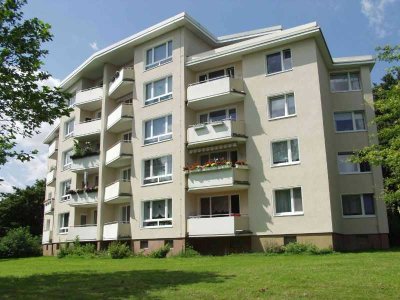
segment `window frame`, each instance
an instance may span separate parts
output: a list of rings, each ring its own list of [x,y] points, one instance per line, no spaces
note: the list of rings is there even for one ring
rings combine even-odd
[[[142,126],[143,130],[143,146],[146,146],[163,142],[172,140],[173,138],[173,133],[172,126],[173,122],[172,117],[172,113],[156,117],[151,119],[143,120]],[[168,130],[168,119],[170,115],[171,117],[171,132],[166,132],[162,134],[155,136],[153,135],[154,128],[153,121],[159,119],[164,118],[165,131],[166,130]],[[147,122],[151,122],[151,133],[152,135],[150,137],[146,138],[145,133],[146,135],[146,124]],[[155,140],[153,139],[157,139],[157,141],[146,143],[146,140]],[[164,137],[170,135],[170,137],[165,139],[160,140],[160,138]]]
[[[290,186],[292,187],[277,188],[272,190],[273,194],[273,206],[274,204],[273,212],[273,216],[277,217],[292,216],[303,216],[305,211],[304,207],[303,194],[303,190],[302,186]],[[281,191],[283,190],[290,190],[291,204],[291,212],[277,213],[276,211],[277,207],[276,202],[277,198],[276,197],[276,191]],[[294,203],[293,190],[297,188],[300,188],[301,201],[302,205],[302,211],[294,211]]]
[[[198,81],[196,82],[201,83],[203,83],[226,77],[235,78],[235,65],[228,65],[230,66],[220,68],[222,67],[212,69],[205,72],[199,73],[196,76]],[[224,71],[224,75],[223,76],[215,77],[210,79],[209,76],[210,73],[216,72],[219,71]],[[201,81],[200,78],[201,76],[205,76],[206,79]],[[232,72],[230,72],[233,68],[233,76],[231,76]]]
[[[65,151],[62,154],[62,158],[63,170],[69,170],[72,166],[72,161],[71,156],[73,153],[73,149],[69,149]],[[69,162],[67,164],[65,163],[67,156],[68,153],[70,153],[69,158]]]
[[[275,140],[271,140],[270,145],[270,149],[271,153],[270,157],[271,168],[284,166],[297,165],[301,163],[300,149],[300,145],[299,138],[297,137],[293,137],[291,138]],[[273,143],[283,142],[285,141],[287,142],[287,146],[288,156],[289,161],[285,163],[282,163],[274,164],[274,160]],[[299,159],[298,161],[292,161],[292,155],[290,142],[293,140],[297,140],[298,155]]]
[[[342,218],[348,219],[357,218],[376,218],[376,211],[377,211],[375,195],[372,191],[371,193],[365,193],[357,194],[359,193],[353,194],[341,194],[340,196],[340,200],[342,211]],[[343,196],[353,196],[355,195],[360,196],[359,199],[361,202],[361,212],[363,212],[359,215],[346,215],[344,214],[343,205]],[[374,214],[365,214],[364,195],[372,195],[373,202],[374,208]]]
[[[65,202],[70,200],[72,195],[68,194],[67,195],[68,189],[66,189],[64,185],[65,185],[66,182],[69,182],[69,187],[71,190],[72,180],[71,178],[60,182],[60,202]]]
[[[225,214],[221,215],[212,213],[212,199],[218,197],[228,197],[228,214],[226,214],[226,217],[231,216],[239,215],[243,215],[241,211],[242,211],[242,205],[240,193],[231,193],[227,194],[213,195],[204,196],[200,196],[198,199],[198,209],[199,213],[196,217],[205,217],[209,218],[218,217],[225,217]],[[209,203],[209,214],[207,215],[202,215],[201,212],[201,200],[203,199],[208,199]],[[239,199],[239,213],[233,213],[232,210],[232,197],[236,195]]]
[[[339,72],[341,71],[331,72],[329,74],[329,80],[330,92],[333,93],[337,93],[354,92],[358,92],[362,91],[361,73],[360,70],[354,70],[352,71],[347,71]],[[331,75],[334,74],[345,74],[346,72],[347,78],[348,89],[346,90],[341,90],[337,91],[333,90],[331,83]],[[351,83],[350,74],[352,73],[358,73],[359,77],[359,79],[358,77],[360,89],[351,89]]]
[[[168,41],[160,43],[156,45],[146,49],[144,52],[145,61],[145,65],[144,67],[145,71],[147,71],[166,64],[173,61],[173,41],[174,40],[170,39]],[[155,53],[154,49],[163,45],[167,46],[166,47],[166,54],[165,58],[161,59],[162,60],[155,61]],[[149,51],[151,51],[152,61],[150,63],[147,61],[148,55],[147,55]],[[171,55],[169,55],[168,50],[168,44],[171,43]]]
[[[123,205],[120,207],[121,211],[121,223],[128,224],[130,224],[131,214],[130,212],[131,208],[129,204],[127,205]]]
[[[153,185],[162,184],[173,182],[173,158],[172,154],[167,154],[165,155],[164,155],[148,158],[142,160],[142,186],[149,186]],[[145,165],[146,161],[150,161],[150,174],[153,175],[154,162],[152,162],[156,159],[163,158],[163,157],[167,157],[170,156],[171,158],[171,174],[167,173],[168,171],[168,161],[167,159],[166,170],[166,174],[165,174],[161,176],[155,176],[145,177]],[[157,179],[157,182],[155,182],[145,183],[145,180],[150,180],[153,179]],[[171,179],[170,180],[160,181],[161,180],[159,179],[165,177],[171,177]]]
[[[168,197],[170,198],[163,198],[157,199],[145,200],[141,202],[141,212],[142,212],[141,216],[141,220],[140,224],[141,228],[169,228],[173,227],[173,212],[172,197]],[[165,201],[164,208],[164,213],[166,217],[161,219],[153,219],[152,214],[153,207],[153,203],[158,201],[162,201],[163,200]],[[151,219],[146,219],[144,218],[145,214],[145,203],[148,203],[146,202],[151,202],[149,214],[150,218]],[[171,216],[172,217],[168,218],[168,212],[169,208],[168,205],[170,199],[171,207]],[[156,222],[159,225],[145,226],[144,224],[145,222],[150,223]],[[165,225],[160,225],[160,222],[171,222],[171,224]]]
[[[62,235],[67,234],[68,234],[69,230],[69,221],[70,213],[68,212],[64,212],[66,213],[62,213],[58,214],[58,234]],[[65,215],[68,215],[68,226],[61,226],[61,224],[65,225]]]
[[[354,155],[354,152],[348,152],[342,151],[344,152],[339,152],[337,153],[337,157],[338,173],[341,175],[345,175],[362,174],[371,174],[372,172],[371,166],[369,164],[369,171],[361,171],[361,165],[360,163],[356,163],[357,167],[357,171],[355,172],[341,172],[340,168],[339,157],[340,156],[345,156],[343,155],[349,156]]]
[[[220,121],[230,120],[234,121],[238,121],[238,109],[237,105],[233,105],[231,106],[223,107],[211,109],[205,111],[199,112],[196,115],[196,123],[201,124],[211,124],[217,122],[221,122],[219,121],[210,121],[210,113],[214,112],[219,111],[225,110],[225,119]],[[229,118],[229,110],[233,110],[231,109],[235,109],[236,115],[236,120]],[[200,117],[203,115],[207,115],[207,122],[200,122]]]
[[[172,74],[166,76],[150,81],[144,83],[144,98],[143,96],[144,102],[144,107],[150,106],[159,103],[170,100],[173,98],[173,78]],[[161,80],[165,80],[165,89],[166,93],[163,94],[158,96],[154,96],[154,83]],[[147,86],[151,84],[151,96],[148,100],[146,97],[147,97]],[[171,92],[168,92],[169,88],[169,78],[171,78]]]
[[[366,132],[367,130],[367,125],[365,111],[363,110],[355,110],[353,111],[336,111],[333,113],[334,125],[335,129],[335,133],[343,133],[362,132]],[[341,131],[337,129],[336,120],[335,116],[338,114],[343,114],[345,113],[351,113],[352,115],[352,122],[353,130],[341,130]],[[364,129],[356,129],[356,122],[355,115],[356,113],[360,113],[363,115]]]
[[[293,70],[293,60],[292,49],[290,48],[287,48],[276,51],[265,53],[265,70],[266,76],[271,76],[273,75],[291,71]],[[267,57],[278,53],[280,54],[281,71],[274,72],[270,73],[268,73],[268,59],[269,58]],[[287,69],[284,69],[283,52],[289,50],[291,55],[290,59],[291,61],[291,68]]]
[[[70,119],[64,122],[64,140],[65,140],[69,138],[74,136],[75,126],[74,121],[75,123],[75,119],[73,118]],[[74,124],[73,125],[72,131],[70,131],[70,124]],[[68,132],[67,134],[67,130],[68,128]]]
[[[271,95],[267,96],[267,111],[268,119],[269,121],[281,119],[294,117],[297,116],[297,106],[296,104],[295,93],[291,91],[290,92],[286,92],[284,93]],[[271,109],[270,104],[272,99],[273,100],[275,98],[281,97],[284,96],[285,102],[285,115],[283,116],[275,117],[271,117]],[[288,95],[293,95],[294,105],[294,110],[295,110],[294,114],[289,114],[288,111],[288,100],[287,96],[290,96]]]

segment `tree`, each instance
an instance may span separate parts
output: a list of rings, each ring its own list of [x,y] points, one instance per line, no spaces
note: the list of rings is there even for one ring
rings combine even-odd
[[[0,236],[4,236],[9,229],[21,227],[30,227],[30,232],[34,235],[42,235],[43,219],[43,202],[45,198],[45,180],[37,180],[32,186],[28,186],[25,188],[18,188],[14,187],[14,192],[10,193],[1,193],[0,198],[3,198],[0,202]]]
[[[384,193],[383,198],[389,207],[398,208],[400,205],[400,83],[399,76],[400,66],[394,66],[388,69],[387,74],[382,78],[383,82],[374,87],[374,103],[376,114],[375,120],[378,130],[378,134],[379,144],[366,147],[360,151],[353,157],[353,161],[358,162],[368,162],[373,165],[377,166],[382,165],[384,176]],[[386,46],[377,48],[379,60],[391,63],[400,61],[400,45],[392,47]]]
[[[4,165],[11,157],[24,162],[33,158],[32,154],[36,154],[35,150],[29,153],[22,150],[15,150],[16,143],[15,139],[19,135],[25,138],[37,133],[42,123],[46,122],[53,124],[56,119],[63,115],[68,115],[69,111],[66,101],[70,95],[59,88],[51,88],[40,84],[51,76],[48,72],[42,71],[43,59],[49,52],[41,47],[43,43],[51,41],[53,36],[50,32],[50,25],[36,18],[24,19],[21,7],[26,4],[26,0],[0,0],[0,124],[0,165]]]

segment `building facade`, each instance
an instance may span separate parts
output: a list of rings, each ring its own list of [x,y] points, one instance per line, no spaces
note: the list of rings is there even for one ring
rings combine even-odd
[[[60,86],[74,96],[68,101],[73,111],[68,117],[62,117],[44,142],[49,145],[49,153],[46,197],[44,208],[43,250],[46,255],[55,254],[59,248],[79,237],[80,241],[97,243],[99,249],[116,240],[127,242],[135,252],[149,252],[169,243],[176,254],[189,243],[203,253],[223,253],[247,251],[262,251],[268,244],[283,244],[294,241],[313,243],[320,247],[332,247],[338,250],[388,247],[388,229],[385,205],[381,198],[383,186],[380,168],[351,163],[349,159],[354,151],[376,142],[376,126],[370,124],[374,116],[370,73],[375,61],[371,56],[332,58],[320,29],[315,22],[285,30],[278,26],[216,38],[187,14],[182,13],[134,35],[94,54],[64,80]]]

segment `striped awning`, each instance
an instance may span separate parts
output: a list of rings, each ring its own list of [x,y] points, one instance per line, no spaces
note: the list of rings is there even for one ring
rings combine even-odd
[[[228,149],[237,148],[237,143],[226,143],[228,144],[215,145],[207,147],[198,148],[194,149],[190,149],[189,152],[191,154],[202,153],[207,152],[211,152],[215,151],[224,150]]]

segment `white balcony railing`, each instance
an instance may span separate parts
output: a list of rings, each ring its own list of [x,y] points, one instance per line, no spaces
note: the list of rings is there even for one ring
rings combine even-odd
[[[53,212],[54,206],[54,199],[49,199],[44,202],[44,214],[49,214]]]
[[[134,79],[134,68],[132,67],[125,67],[116,72],[111,82],[110,81],[109,92],[109,96],[114,98],[118,98],[127,94],[133,92],[134,84],[133,85]]]
[[[191,148],[199,146],[204,146],[213,145],[221,143],[232,142],[242,142],[246,141],[245,130],[245,125],[243,121],[226,120],[216,121],[216,122],[201,124],[194,125],[187,129],[188,148]]]
[[[93,120],[83,122],[76,124],[75,125],[74,136],[79,139],[80,138],[95,136],[100,134],[101,124],[101,119],[91,119]]]
[[[215,216],[198,216],[190,217],[187,221],[188,232],[189,236],[218,236],[243,234],[249,231],[249,220],[248,216],[244,215],[227,215],[225,216],[219,215]]]
[[[97,190],[92,192],[82,192],[76,193],[71,195],[71,200],[69,203],[70,206],[78,206],[89,207],[93,207],[97,206],[98,198],[98,194]]]
[[[76,100],[75,105],[80,108],[85,110],[94,111],[100,109],[101,105],[101,101],[103,97],[103,88],[101,87],[95,87],[79,91],[76,95]]]
[[[133,124],[132,120],[133,116],[133,108],[132,104],[121,104],[108,116],[107,121],[107,130],[108,130],[115,133],[127,131],[127,130],[132,129]]]
[[[94,154],[92,155],[79,158],[73,158],[72,160],[72,164],[70,170],[77,173],[82,173],[85,171],[94,171],[98,169],[99,167],[100,162],[99,158],[99,154]]]
[[[103,231],[103,240],[114,240],[130,238],[131,236],[131,232],[130,223],[122,222],[110,222],[112,223],[108,223],[104,224]]]
[[[52,233],[53,232],[49,230],[45,230],[44,232],[43,230],[42,237],[42,244],[47,244],[51,242]]]
[[[131,183],[130,181],[125,181],[121,180],[113,183],[105,187],[104,200],[104,202],[111,203],[124,203],[129,202],[132,196],[132,192]]]
[[[190,85],[187,90],[188,107],[196,110],[200,110],[218,106],[233,104],[243,100],[245,95],[243,85],[243,80],[238,78],[233,78],[227,76],[223,77],[217,78],[211,80]]]
[[[106,156],[106,164],[108,167],[112,167],[119,168],[125,166],[129,166],[131,163],[133,152],[133,150],[132,143],[128,141],[120,141],[108,150],[107,149]]]
[[[51,185],[55,184],[56,174],[56,169],[53,169],[49,171],[46,176],[46,185]]]
[[[78,237],[80,241],[96,241],[97,239],[97,225],[77,225],[75,226],[70,226],[68,232],[67,240],[73,241],[74,240]]]
[[[57,139],[53,141],[50,145],[48,151],[48,157],[54,159],[52,158],[56,158],[56,156],[58,148],[58,141]]]
[[[213,192],[221,191],[230,191],[248,189],[249,184],[248,167],[244,166],[229,167],[224,166],[218,167],[205,169],[200,171],[191,171],[188,175],[188,190],[192,192],[201,192],[206,191],[212,189]]]

